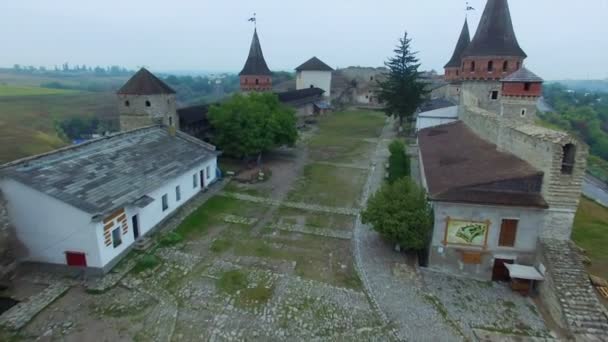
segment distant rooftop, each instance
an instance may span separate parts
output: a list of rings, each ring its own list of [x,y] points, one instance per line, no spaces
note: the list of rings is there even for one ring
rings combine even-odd
[[[147,95],[170,94],[175,94],[175,91],[169,86],[146,69],[142,68],[137,72],[117,91],[117,94],[124,95]]]
[[[10,178],[98,217],[108,214],[126,205],[137,203],[148,193],[156,189],[173,178],[181,175],[201,163],[218,155],[214,147],[178,131],[173,137],[163,126],[151,126],[101,138],[48,153],[19,160],[0,167],[0,175]]]
[[[440,201],[511,206],[546,208],[547,204],[540,193],[543,176],[543,172],[536,169],[525,161],[509,153],[498,151],[495,145],[484,140],[479,137],[461,121],[421,130],[418,135],[421,157],[430,198],[435,201]]]

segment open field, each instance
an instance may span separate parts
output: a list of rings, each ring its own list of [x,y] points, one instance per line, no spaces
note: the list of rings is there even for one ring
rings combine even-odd
[[[587,256],[591,259],[592,263],[588,268],[592,274],[608,279],[608,208],[602,206],[588,199],[583,197],[580,204],[574,223],[573,239],[578,245],[586,250]]]
[[[21,96],[44,95],[51,95],[70,94],[77,93],[77,91],[71,90],[58,89],[37,87],[19,86],[0,85],[0,97],[13,96]]]
[[[117,120],[117,110],[114,94],[107,93],[69,92],[50,95],[35,95],[5,96],[0,97],[0,163],[6,162],[23,157],[49,151],[67,144],[59,138],[55,129],[55,121],[68,117],[81,116],[91,117],[95,116],[102,120]],[[28,88],[11,88],[15,89],[30,89]],[[57,92],[64,92],[62,89]]]

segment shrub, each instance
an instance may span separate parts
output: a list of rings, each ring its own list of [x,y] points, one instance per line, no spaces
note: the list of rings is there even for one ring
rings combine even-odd
[[[165,247],[174,245],[180,243],[183,239],[182,235],[178,233],[174,232],[170,232],[162,237],[160,241],[160,245]]]
[[[155,267],[160,264],[160,260],[154,255],[150,254],[146,254],[139,260],[133,270],[134,273],[139,273],[145,270],[154,268]]]
[[[410,166],[409,157],[407,156],[404,144],[401,141],[395,140],[389,146],[390,155],[389,160],[389,167],[388,174],[389,172],[388,182],[392,184],[396,181],[402,178],[410,175]]]
[[[237,270],[231,270],[223,273],[216,283],[218,288],[230,294],[233,294],[240,290],[246,289],[248,284],[247,279],[247,275],[241,271]]]

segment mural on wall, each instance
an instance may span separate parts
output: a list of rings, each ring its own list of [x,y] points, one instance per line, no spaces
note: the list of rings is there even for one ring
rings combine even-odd
[[[485,246],[490,223],[489,221],[483,222],[476,221],[458,220],[449,218],[446,227],[446,236],[445,240],[447,244],[453,244],[474,246],[481,247]]]

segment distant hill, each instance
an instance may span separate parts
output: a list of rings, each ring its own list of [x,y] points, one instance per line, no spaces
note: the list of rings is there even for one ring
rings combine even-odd
[[[608,93],[608,79],[603,80],[562,80],[547,82],[550,83],[558,83],[563,85],[569,89],[577,91],[598,92]]]

